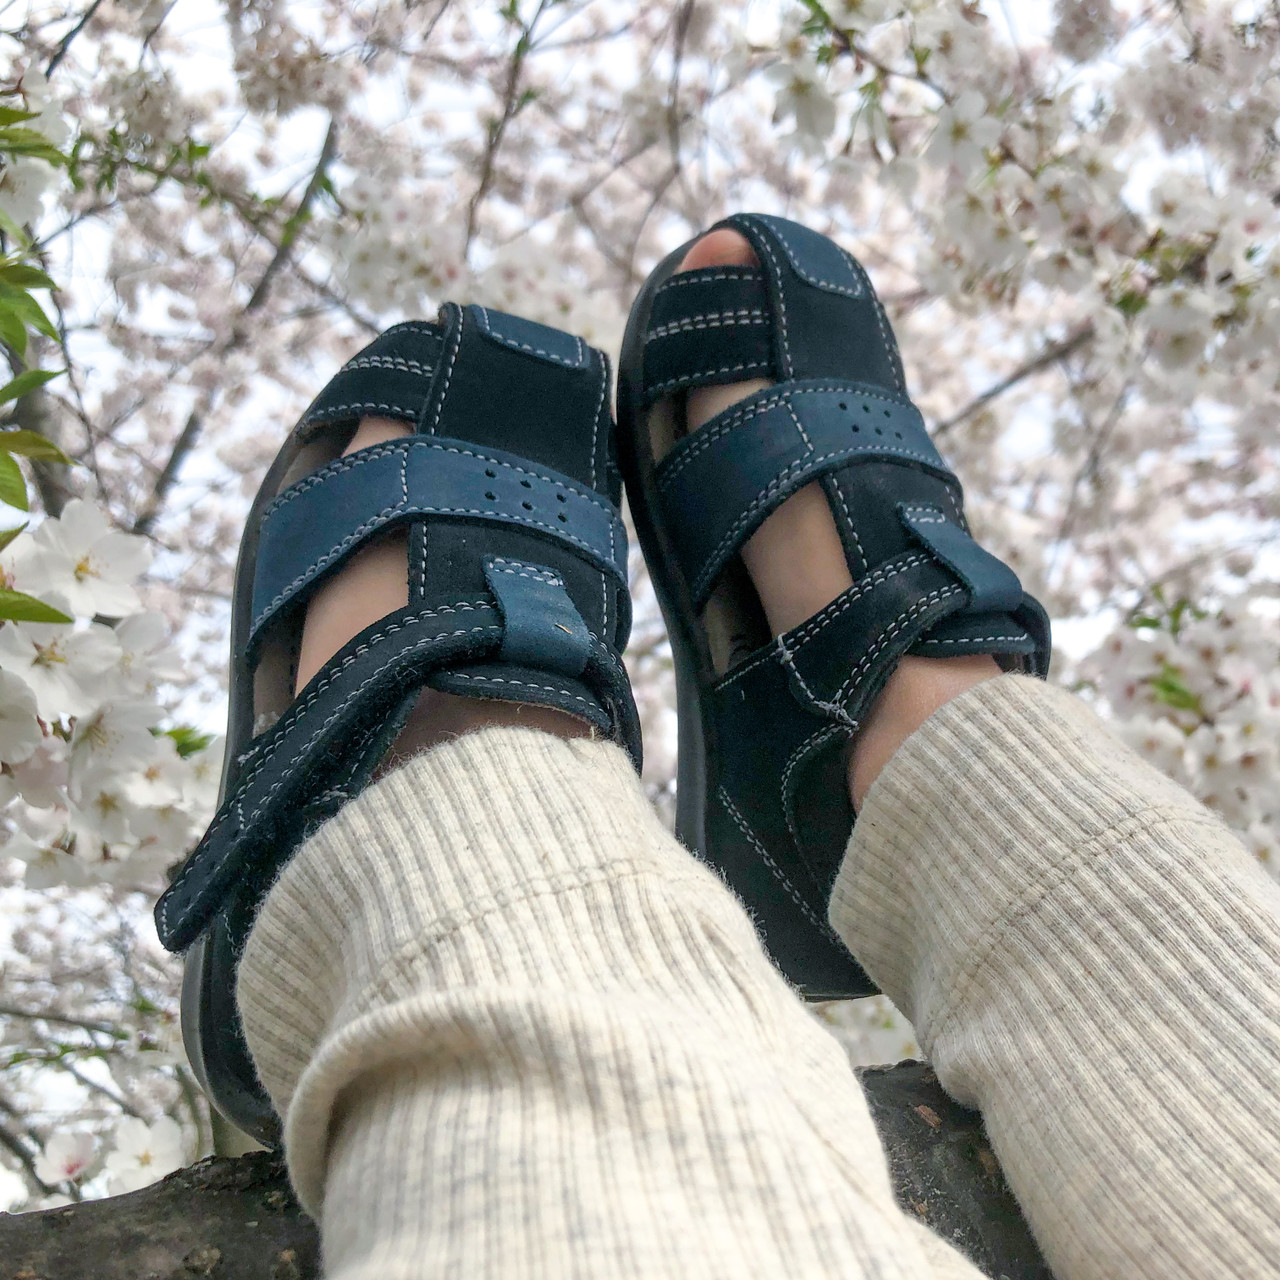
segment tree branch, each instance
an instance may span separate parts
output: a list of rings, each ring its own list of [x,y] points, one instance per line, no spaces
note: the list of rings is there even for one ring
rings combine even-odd
[[[261,1152],[236,1159],[210,1158],[132,1194],[44,1211],[0,1217],[0,1253],[17,1275],[28,1274],[47,1280],[136,1280],[139,1275],[195,1277],[210,1275],[217,1280],[312,1280],[319,1275],[318,1233],[292,1196],[277,1154]],[[891,1068],[864,1069],[858,1072],[886,1152],[896,1197],[906,1213],[958,1248],[986,1275],[1051,1280],[985,1137],[980,1116],[957,1105],[942,1090],[929,1066],[910,1061]]]
[[[71,44],[93,17],[101,4],[103,0],[94,0],[79,20],[64,37],[46,67],[45,72],[46,77],[51,77],[66,55]]]
[[[13,1017],[28,1020],[39,1020],[71,1026],[95,1033],[110,1035],[115,1038],[119,1038],[121,1033],[119,1028],[108,1022],[77,1018],[39,1010],[25,1010],[14,1006],[0,1005],[0,1017]]]
[[[978,396],[957,413],[936,426],[931,433],[935,440],[941,438],[961,423],[967,420],[1000,396],[1023,381],[1060,360],[1064,359],[1089,342],[1095,336],[1092,323],[1085,323],[1066,338],[1051,345],[1042,352],[1024,363],[1003,379]]]
[[[223,357],[243,345],[247,335],[245,320],[262,307],[268,296],[272,282],[279,271],[287,264],[299,231],[306,219],[311,205],[323,184],[327,168],[336,151],[338,124],[336,116],[331,118],[318,161],[296,209],[286,222],[274,255],[262,274],[229,338],[218,350]],[[217,400],[217,391],[209,390],[202,395],[189,415],[153,485],[152,491],[132,527],[133,534],[146,535],[150,533],[163,510],[164,505],[182,467],[200,437],[204,423]]]

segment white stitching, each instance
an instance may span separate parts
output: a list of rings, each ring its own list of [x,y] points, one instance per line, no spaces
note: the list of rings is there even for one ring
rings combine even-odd
[[[825,934],[830,933],[830,927],[824,924],[795,888],[788,876],[763,845],[747,823],[723,786],[717,789],[717,797],[740,830],[793,901],[812,924]]]
[[[246,777],[237,780],[236,791],[242,795],[282,745],[282,739],[299,719],[349,666],[379,643],[414,623],[463,606],[454,606],[424,611],[404,618],[373,635],[370,640],[350,654],[301,702],[291,706],[277,726],[276,740],[262,754]],[[210,852],[211,844],[205,843],[179,871],[159,905],[161,922],[168,932],[169,895],[185,882]],[[252,824],[282,783],[275,783],[247,818],[243,815],[243,801],[239,802],[213,821],[204,838],[205,842],[224,825],[233,811],[239,816],[242,827]],[[350,694],[346,697],[308,740],[297,749],[304,752],[327,728],[337,716],[379,676],[380,671],[374,671]],[[459,636],[484,632],[500,635],[503,628],[492,624],[426,637],[402,652],[407,654],[441,641]],[[190,911],[183,911],[183,919],[189,918]]]
[[[859,729],[859,723],[843,708],[833,701],[825,701],[813,692],[795,664],[793,656],[784,643],[782,637],[778,637],[777,644],[779,654],[785,667],[789,669],[812,704],[836,718],[839,722],[852,731]]]
[[[843,286],[831,281],[822,280],[810,274],[801,267],[797,258],[795,249],[780,229],[771,223],[765,223],[767,227],[782,244],[792,266],[801,279],[812,285],[854,298],[862,296],[860,289]],[[855,261],[847,251],[827,237],[822,237],[831,243],[853,268]]]
[[[921,645],[950,645],[984,643],[1001,642],[1025,642],[1030,638],[1026,633],[1019,635],[1005,635],[940,639],[934,638],[921,640]]]
[[[604,404],[608,381],[608,369],[602,355],[601,360],[601,387],[593,421],[593,427],[590,451],[590,467],[591,485],[593,489],[598,489],[596,454],[600,419]]]
[[[848,506],[842,483],[838,474],[833,474],[829,478],[846,520],[849,534],[852,539],[861,563],[860,571],[864,573],[869,570],[869,562],[861,543]]]
[[[850,692],[857,681],[866,671],[882,649],[900,632],[905,625],[933,604],[963,592],[963,587],[953,586],[938,589],[918,601],[909,609],[900,614],[867,651],[859,664],[853,670],[833,696],[838,702]]]
[[[792,645],[798,647],[859,599],[875,586],[923,563],[931,563],[931,557],[922,553],[911,553],[891,570],[884,564],[869,577],[859,582],[806,621],[801,631],[789,636]],[[764,664],[777,655],[776,646],[772,644],[757,657],[730,672],[714,686],[717,691],[724,690],[746,674]]]
[[[353,411],[363,413],[374,412],[408,414],[415,418],[418,410],[411,410],[404,406],[379,402],[353,402],[335,406],[323,405],[308,413],[299,425],[306,425],[334,415]]]
[[[311,580],[332,563],[350,546],[372,530],[376,529],[404,509],[399,506],[384,509],[355,529],[336,546],[325,553],[279,592],[263,609],[251,624],[251,630],[256,630],[278,605],[300,586]],[[497,509],[483,509],[459,507],[414,507],[414,516],[445,515],[469,515],[482,516],[498,514]],[[563,527],[524,516],[518,523],[542,528],[594,554],[598,554],[592,545],[573,534],[566,532]],[[610,523],[610,561],[612,565],[614,533]]]
[[[800,631],[791,636],[791,642],[795,647],[803,644],[836,617],[874,588],[922,564],[931,563],[933,558],[921,552],[912,552],[895,564],[881,566],[869,576],[804,623]]]
[[[833,458],[853,456],[861,450],[852,448],[833,451],[818,456],[808,455],[789,465],[758,493],[751,503],[733,523],[710,554],[708,564],[693,583],[693,594],[698,596],[720,570],[720,558],[732,544],[740,531],[751,521],[756,511],[773,497],[779,489],[791,483],[795,472],[817,467]],[[927,463],[933,462],[929,456],[915,451],[886,446],[874,449],[877,454],[908,458]]]
[[[671,336],[683,331],[705,330],[722,327],[767,325],[769,321],[763,310],[742,308],[736,311],[702,313],[661,324],[649,331],[644,340],[646,346],[652,341]]]
[[[807,450],[812,453],[814,448],[813,444],[803,426],[790,401],[785,404]]]
[[[424,434],[433,436],[438,426],[453,374],[457,356],[459,352],[465,328],[460,314],[452,348],[447,363],[444,383],[436,402],[435,412],[432,423]]]
[[[583,340],[576,335],[563,335],[573,337],[576,344],[577,352],[576,362],[572,362],[545,349],[534,347],[517,339],[494,331],[490,326],[488,309],[482,306],[476,306],[481,318],[481,325],[485,333],[499,343],[508,347],[522,350],[546,358],[554,363],[570,369],[579,369],[585,366],[585,354]],[[554,330],[559,333],[564,331]]]
[[[788,788],[792,773],[802,760],[812,753],[819,743],[833,735],[845,734],[849,731],[842,725],[831,725],[817,731],[803,742],[790,756],[782,773],[780,783],[780,796],[784,815],[788,828],[799,846],[800,836],[794,821],[792,808],[787,801]]]
[[[565,587],[564,579],[555,571],[519,561],[509,561],[499,557],[491,557],[490,566],[494,572],[536,580],[552,586]],[[500,564],[507,567],[497,568]]]
[[[732,372],[740,372],[752,369],[768,369],[772,365],[767,361],[754,361],[728,366],[723,366],[717,369],[710,369],[672,378],[649,388],[650,394],[661,394],[678,387],[691,384],[702,378]]]
[[[422,334],[440,340],[444,338],[444,329],[440,324],[426,321],[404,321],[393,325],[382,334],[384,338],[392,334],[407,332]]]
[[[709,276],[700,273],[709,269],[705,268],[687,272],[679,272],[663,283],[657,294],[661,294],[666,289],[684,285],[707,283],[722,280],[764,280],[763,271],[759,268],[746,268],[736,269],[728,268]]]
[[[779,315],[779,329],[783,347],[783,375],[788,379],[793,376],[793,364],[790,351],[786,310],[785,292],[780,267],[767,238],[762,237],[761,244],[769,258],[777,284]]]
[[[507,685],[530,688],[556,693],[584,704],[601,709],[595,701],[573,693],[566,688],[540,684],[508,678],[473,675],[454,671],[446,673],[450,679],[467,680],[496,685]]]
[[[429,377],[434,371],[417,361],[397,356],[375,356],[359,357],[348,362],[340,371],[351,371],[369,368],[397,370]]]
[[[263,514],[263,522],[273,512],[304,492],[334,475],[382,456],[419,447],[468,457],[538,479],[577,496],[599,508],[612,518],[614,509],[607,503],[575,483],[568,483],[547,474],[448,442],[450,437],[401,436],[392,441],[362,449],[331,462],[311,473],[273,500]]]
[[[928,505],[904,505],[902,508],[903,514],[913,517],[913,523],[926,524],[948,524],[945,514],[936,506]]]

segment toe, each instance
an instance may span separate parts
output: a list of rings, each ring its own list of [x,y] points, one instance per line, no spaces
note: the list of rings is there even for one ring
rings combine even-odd
[[[716,266],[758,266],[758,260],[749,242],[738,232],[726,227],[708,232],[690,248],[680,263],[679,271],[687,271]],[[741,383],[695,389],[688,394],[686,405],[686,420],[690,430],[696,429],[737,401],[769,385],[767,380],[753,379]]]
[[[721,228],[710,232],[699,239],[688,251],[680,264],[679,271],[689,271],[705,267],[726,265],[741,266],[758,266],[758,260],[749,242],[739,232],[726,228]]]

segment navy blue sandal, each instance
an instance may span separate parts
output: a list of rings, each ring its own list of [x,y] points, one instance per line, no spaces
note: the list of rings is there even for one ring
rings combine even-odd
[[[368,785],[424,689],[558,708],[625,747],[640,767],[640,728],[621,654],[630,631],[626,536],[619,514],[620,486],[608,398],[609,370],[605,356],[571,335],[491,310],[443,306],[438,324],[406,323],[387,331],[340,370],[300,421],[271,468],[252,508],[240,550],[233,606],[228,750],[219,811],[159,902],[155,918],[162,943],[187,955],[182,1006],[184,1040],[194,1071],[214,1104],[237,1125],[265,1143],[277,1141],[279,1125],[249,1059],[234,1000],[236,961],[262,896],[306,836]],[[410,603],[357,635],[294,697],[293,690],[304,609],[313,591],[360,549],[392,530],[408,531]],[[339,457],[362,416],[383,416],[412,424],[414,434]]]
[[[832,241],[794,222],[763,215],[739,215],[721,222],[750,240],[760,267],[720,266],[676,274],[692,240],[658,265],[632,307],[619,372],[619,450],[631,512],[671,636],[679,702],[677,835],[720,872],[748,907],[775,962],[804,995],[817,1000],[868,994],[875,988],[826,922],[828,897],[854,822],[845,784],[849,748],[868,709],[903,655],[992,654],[1006,670],[1046,675],[1050,656],[1048,617],[1007,566],[975,543],[963,514],[961,486],[934,446],[905,390],[901,360],[885,312],[860,264]],[[765,518],[799,488],[817,481],[826,493],[854,585],[812,619],[774,639],[737,552]],[[691,434],[683,428],[683,395],[689,388],[767,378],[776,384],[736,404]]]

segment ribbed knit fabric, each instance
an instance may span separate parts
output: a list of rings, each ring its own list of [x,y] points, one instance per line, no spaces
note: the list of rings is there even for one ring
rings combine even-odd
[[[867,1107],[839,1049],[770,968],[738,903],[658,825],[621,751],[521,730],[493,729],[463,737],[408,764],[367,791],[308,841],[268,896],[241,963],[239,999],[254,1059],[286,1123],[286,1149],[295,1186],[320,1220],[330,1280],[794,1277],[976,1280],[972,1266],[897,1210]],[[946,1087],[982,1108],[1003,1165],[1060,1280],[1280,1276],[1280,892],[1218,822],[1120,746],[1076,699],[1032,681],[1003,676],[950,702],[901,747],[869,794],[834,891],[831,920],[888,993],[911,1015]]]
[[[1141,1277],[1249,1280],[1280,1275],[1280,888],[1212,814],[1121,745],[1077,698],[1026,678],[1006,677],[981,684],[947,704],[900,748],[867,796],[832,896],[830,920],[882,988],[911,1019],[942,1084],[959,1100],[982,1108],[990,1138],[1049,1263],[1061,1280]]]
[[[974,1280],[979,1274],[959,1255],[898,1212],[867,1105],[841,1051],[770,966],[737,900],[662,829],[620,749],[517,729],[491,729],[454,740],[389,775],[342,811],[302,848],[267,898],[240,965],[239,1000],[252,1053],[284,1122],[289,1171],[304,1203],[319,1219],[330,1280],[524,1280],[677,1280],[832,1277]]]

